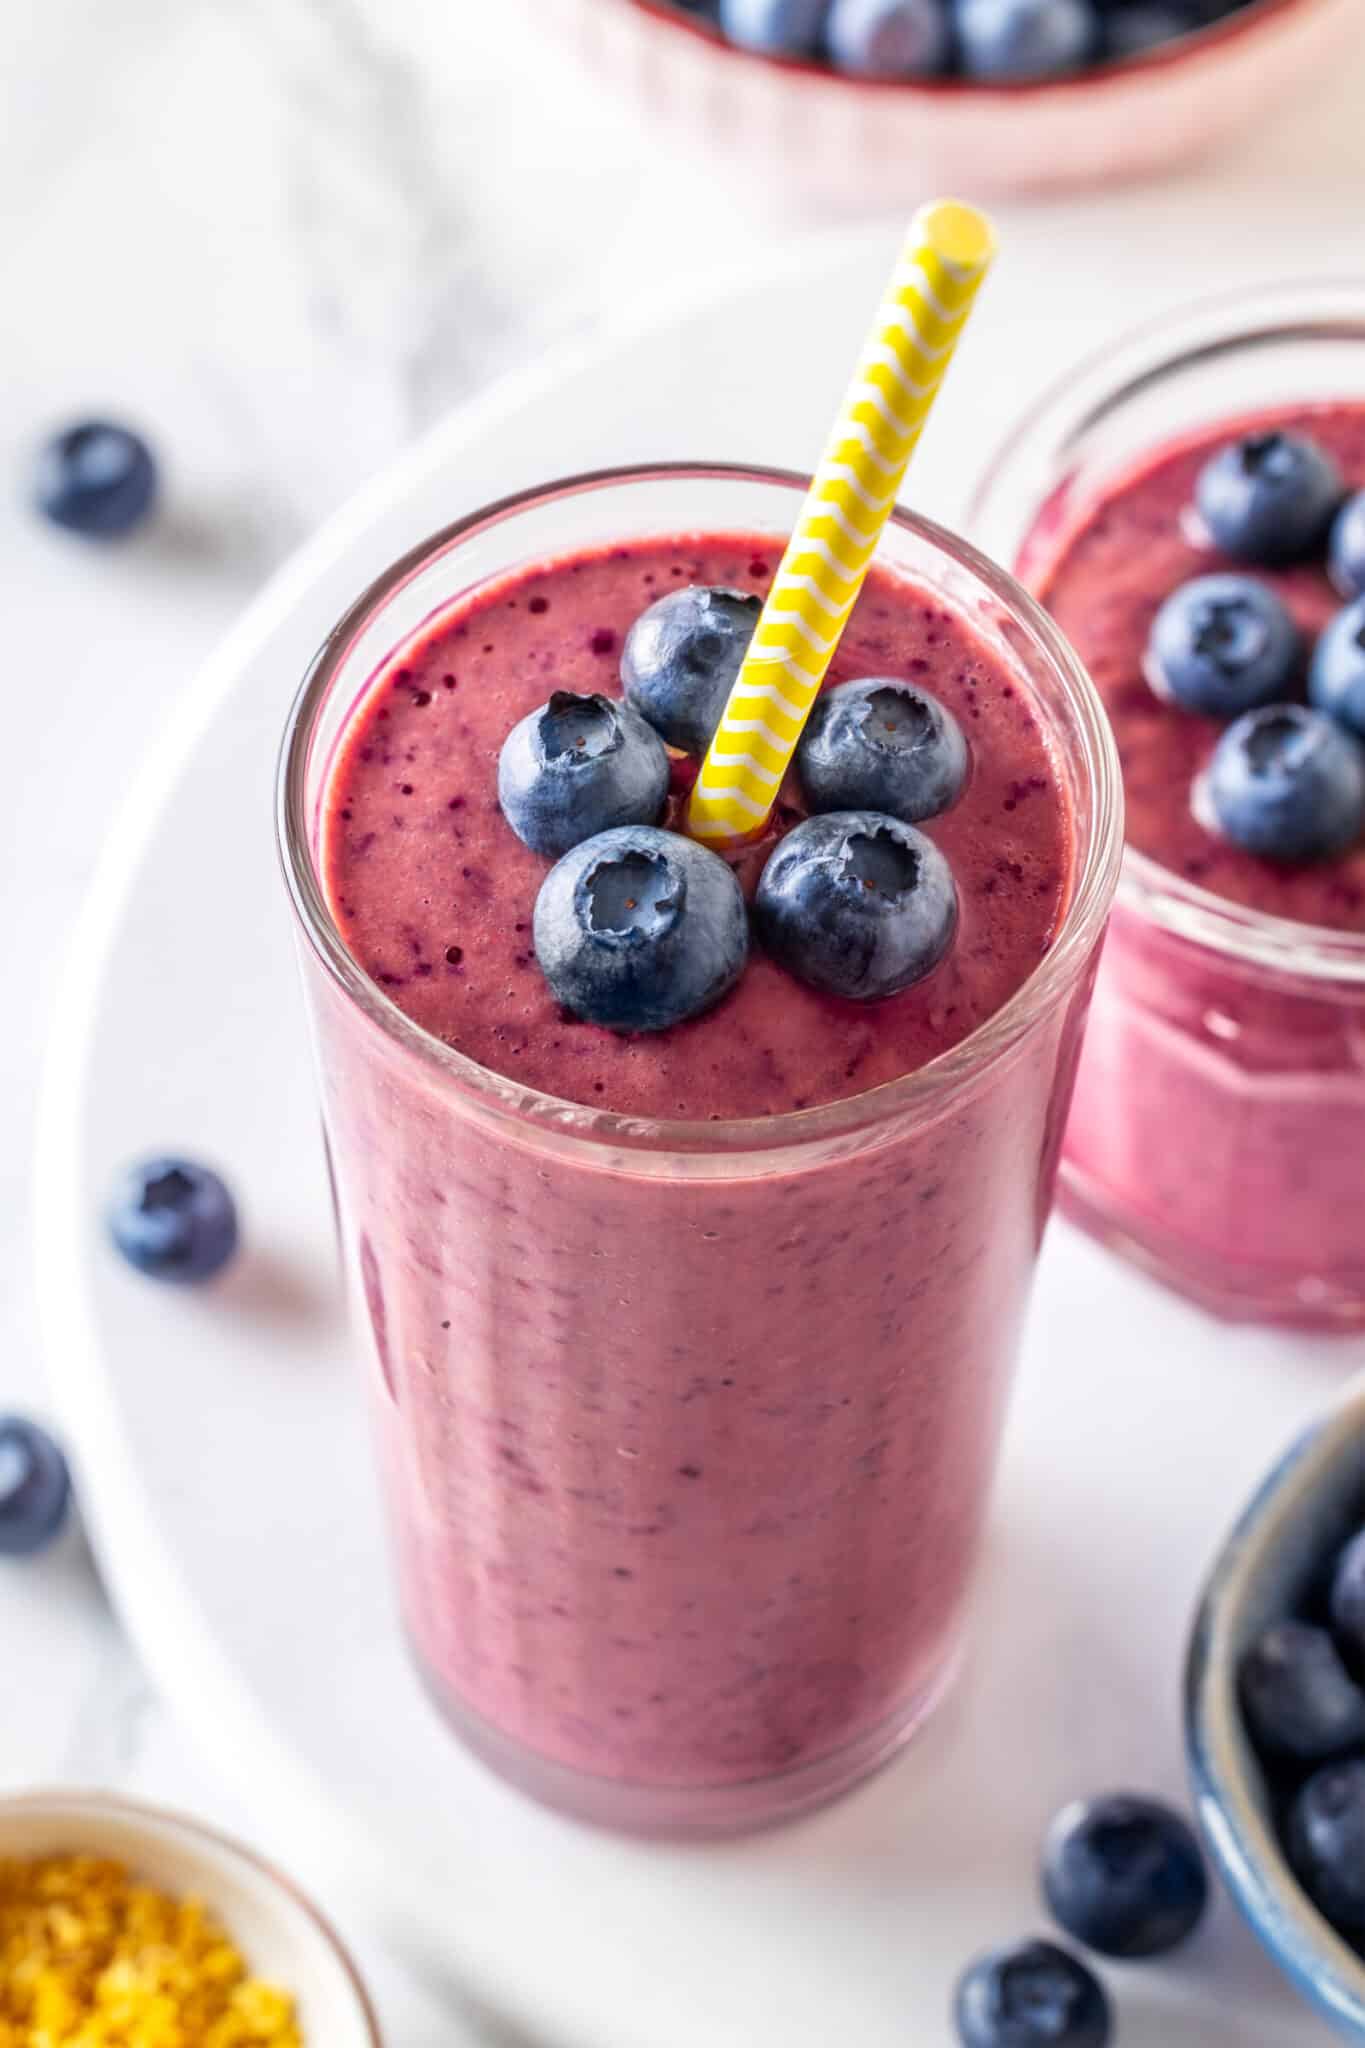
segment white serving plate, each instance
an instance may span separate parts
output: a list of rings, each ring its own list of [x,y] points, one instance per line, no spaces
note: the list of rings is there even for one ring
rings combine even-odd
[[[299,992],[270,831],[274,749],[291,694],[325,630],[363,583],[401,549],[466,508],[544,476],[640,457],[812,462],[896,238],[895,228],[810,244],[703,305],[681,305],[494,393],[423,440],[287,565],[193,685],[129,799],[82,923],[55,1023],[40,1125],[40,1280],[51,1356],[90,1518],[116,1597],[158,1680],[219,1759],[424,1961],[522,2015],[526,2043],[592,2048],[902,2048],[946,2040],[949,1986],[969,1952],[1037,1925],[1034,1850],[1046,1817],[1067,1796],[1120,1782],[1182,1793],[1177,1671],[1196,1584],[1226,1522],[1279,1443],[1363,1351],[1218,1330],[1059,1227],[1048,1244],[979,1599],[974,1654],[955,1698],[901,1763],[841,1805],[789,1830],[705,1850],[623,1843],[545,1815],[502,1787],[453,1744],[418,1690],[397,1638],[361,1411],[338,1310],[332,1238]],[[1008,252],[913,476],[915,501],[951,518],[994,438],[1061,360],[1148,304],[1201,288],[1204,256],[1176,194],[1130,221],[1125,272],[1103,295],[1092,286],[1116,219],[1081,207],[1069,217],[1072,263],[1042,296],[1032,286],[1057,228],[1047,215],[1005,221]],[[161,1292],[119,1268],[102,1243],[97,1204],[117,1162],[164,1144],[218,1161],[242,1196],[250,1252],[218,1290]],[[1224,1908],[1196,1954],[1119,1985],[1125,2048],[1196,2039],[1203,2048],[1310,2048],[1320,2034]],[[1210,198],[1226,284],[1265,273],[1265,238],[1293,207],[1273,178]],[[1323,262],[1353,204],[1345,191],[1319,211]]]

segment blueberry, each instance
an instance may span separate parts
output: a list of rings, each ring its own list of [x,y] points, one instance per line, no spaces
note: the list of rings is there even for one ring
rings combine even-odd
[[[1360,737],[1365,736],[1365,596],[1338,612],[1319,639],[1311,659],[1309,671],[1309,696],[1312,703]]]
[[[533,937],[539,964],[556,999],[579,1017],[621,1031],[661,1031],[711,1007],[739,980],[748,956],[748,926],[743,894],[734,872],[718,855],[683,836],[639,825],[599,833],[568,851],[545,878],[534,906]]]
[[[968,746],[960,726],[949,711],[929,693],[893,679],[865,678],[837,686],[818,697],[797,749],[796,763],[809,808],[813,811],[869,809],[912,823],[934,816],[956,801],[966,783],[969,764]]]
[[[720,26],[727,39],[742,47],[768,55],[808,56],[817,52],[829,0],[719,0],[718,15]]]
[[[71,1487],[67,1463],[59,1447],[43,1429],[19,1416],[0,1416],[0,1556],[15,1558],[34,1555],[52,1542],[65,1524],[70,1504]]]
[[[1344,851],[1359,835],[1365,820],[1365,757],[1356,741],[1325,714],[1296,704],[1277,704],[1252,711],[1232,725],[1220,740],[1196,796],[1196,808],[1209,810],[1214,827],[1239,846],[1268,859],[1292,864],[1327,858]]]
[[[834,66],[848,73],[872,77],[896,78],[931,75],[945,69],[951,52],[951,35],[946,0],[833,0],[826,29],[826,47]]]
[[[232,1196],[218,1174],[189,1160],[154,1156],[127,1169],[115,1189],[108,1211],[108,1226],[114,1245],[127,1261],[145,1275],[162,1281],[192,1283],[208,1279],[228,1263],[238,1246],[238,1220]]]
[[[798,978],[825,992],[858,1000],[875,1000],[902,991],[927,975],[948,950],[957,924],[957,897],[951,870],[935,843],[913,827],[880,813],[848,810],[806,819],[783,838],[765,865],[754,897],[756,930],[770,954]]]
[[[1333,523],[1329,544],[1329,564],[1332,580],[1347,599],[1365,594],[1365,490],[1350,497],[1342,507]]]
[[[1112,7],[1104,23],[1104,50],[1108,57],[1118,60],[1139,56],[1194,32],[1203,22],[1199,12],[1178,0],[1130,0],[1130,4]]]
[[[1365,1761],[1357,1760],[1329,1764],[1315,1773],[1300,1789],[1289,1810],[1288,1841],[1291,1862],[1314,1902],[1336,1928],[1358,1938],[1365,1933]]]
[[[955,2019],[962,2048],[1105,2048],[1111,2036],[1110,2007],[1101,1985],[1084,1963],[1049,1941],[1034,1939],[992,1952],[974,1962],[959,1981],[955,1996]]]
[[[1042,1887],[1050,1910],[1065,1931],[1086,1946],[1114,1958],[1141,1959],[1165,1953],[1186,1939],[1198,1924],[1207,1903],[1208,1887],[1202,1854],[1192,1830],[1177,1812],[1149,1798],[1120,1794],[1068,1805],[1054,1820],[1045,1842]]]
[[[704,755],[723,712],[762,609],[759,597],[723,588],[689,586],[660,598],[635,620],[626,637],[621,660],[621,675],[628,703],[676,750]]]
[[[1147,647],[1146,672],[1154,691],[1190,711],[1224,719],[1287,696],[1301,654],[1299,633],[1282,601],[1268,587],[1244,575],[1218,574],[1195,579],[1174,590],[1155,615]]]
[[[141,522],[151,509],[157,490],[157,470],[149,447],[139,436],[117,424],[97,420],[76,424],[53,436],[38,450],[31,488],[35,507],[46,519],[66,529],[89,537],[108,538],[124,535]]]
[[[1330,1610],[1332,1625],[1341,1648],[1359,1669],[1365,1669],[1365,1529],[1361,1529],[1341,1550],[1335,1563],[1330,1592]]]
[[[962,65],[968,75],[989,80],[1030,80],[1062,75],[1082,68],[1096,53],[1097,22],[1090,0],[957,0],[956,22]]]
[[[556,858],[587,837],[619,825],[655,823],[663,809],[671,774],[665,744],[650,725],[627,705],[604,697],[555,691],[547,702],[523,718],[508,734],[498,760],[498,796],[505,818],[524,843],[537,853]]]
[[[1274,430],[1250,434],[1222,448],[1201,470],[1195,486],[1196,508],[1211,538],[1223,552],[1250,563],[1277,564],[1304,558],[1322,546],[1343,495],[1343,481],[1333,461],[1311,440]]]
[[[1238,1673],[1239,1694],[1250,1737],[1261,1755],[1310,1763],[1327,1761],[1365,1742],[1365,1696],[1350,1677],[1328,1632],[1305,1622],[1289,1619],[1270,1624],[1242,1656]]]

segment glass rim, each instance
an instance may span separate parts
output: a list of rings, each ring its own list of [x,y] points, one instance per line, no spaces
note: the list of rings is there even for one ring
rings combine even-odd
[[[1166,376],[1236,350],[1298,341],[1365,339],[1365,278],[1312,276],[1199,296],[1137,323],[1078,359],[1049,383],[991,455],[970,496],[965,522],[973,533],[989,527],[995,499],[1019,471],[1042,460],[1051,471],[1084,436],[1143,391]],[[1115,907],[1147,919],[1175,936],[1247,965],[1315,980],[1365,983],[1365,935],[1285,918],[1229,901],[1125,843]]]
[[[647,1118],[600,1110],[520,1084],[447,1045],[409,1018],[363,970],[345,945],[314,867],[306,787],[310,748],[319,713],[353,642],[392,598],[443,555],[520,513],[609,487],[649,482],[725,480],[775,486],[804,496],[810,476],[786,468],[718,462],[661,462],[620,465],[576,474],[504,496],[452,522],[413,546],[374,578],[329,632],[293,698],[279,752],[276,783],[276,848],[296,919],[313,954],[336,987],[387,1040],[493,1113],[599,1151],[643,1147],[681,1152],[758,1153],[855,1134],[929,1102],[938,1106],[1010,1050],[1080,975],[1109,913],[1122,854],[1122,781],[1116,749],[1097,691],[1068,642],[1020,583],[967,542],[932,521],[897,506],[887,524],[911,533],[972,573],[1025,626],[1065,685],[1093,791],[1093,817],[1086,845],[1079,850],[1073,890],[1053,946],[1008,1001],[957,1045],[911,1073],[835,1102],[758,1117],[711,1120]]]

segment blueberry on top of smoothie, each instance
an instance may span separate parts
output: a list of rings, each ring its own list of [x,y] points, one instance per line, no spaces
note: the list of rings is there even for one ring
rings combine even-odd
[[[957,0],[956,23],[962,67],[969,76],[996,81],[1038,79],[1065,74],[1082,68],[1095,54],[1098,23],[1089,0]]]
[[[1365,491],[1360,491],[1346,501],[1334,521],[1329,542],[1329,567],[1332,579],[1339,591],[1348,599],[1365,594]]]
[[[1303,1884],[1326,1918],[1337,1928],[1358,1939],[1365,1931],[1365,1761],[1354,1759],[1325,1766],[1308,1779],[1296,1796],[1289,1811],[1288,1842],[1291,1860]]]
[[[1245,575],[1219,574],[1197,578],[1178,587],[1162,604],[1151,627],[1146,659],[1148,680],[1156,693],[1190,711],[1225,720],[1288,695],[1300,655],[1300,637],[1286,606],[1270,588]]]
[[[1186,1939],[1198,1924],[1207,1903],[1208,1887],[1202,1854],[1191,1828],[1178,1813],[1152,1798],[1119,1794],[1071,1804],[1056,1817],[1048,1833],[1043,1860],[1043,1889],[1050,1910],[1067,1933],[1090,1948],[1117,1958],[1138,1959],[1165,1953]]]
[[[0,1416],[0,1556],[13,1558],[33,1556],[53,1541],[66,1522],[71,1492],[69,1472],[63,1452],[46,1431],[21,1416]]]
[[[933,842],[913,826],[875,812],[849,810],[808,818],[786,835],[766,862],[753,900],[756,929],[768,952],[800,980],[829,993],[866,1002],[888,996],[919,982],[943,958],[955,933],[958,911],[956,888],[947,860]]]
[[[1196,795],[1196,812],[1211,811],[1214,827],[1236,844],[1267,859],[1291,864],[1328,858],[1343,851],[1359,836],[1365,821],[1365,755],[1355,740],[1327,715],[1299,704],[1285,703],[1259,708],[1239,719],[1221,738]]]
[[[964,2048],[1105,2048],[1111,2037],[1111,2014],[1102,1986],[1084,1963],[1048,1940],[1032,1939],[986,1954],[971,1965],[957,1985],[954,2008],[958,2037]]]
[[[674,748],[690,754],[704,755],[719,723],[762,609],[758,596],[720,587],[691,586],[671,592],[651,605],[635,620],[626,637],[620,667],[627,702]]]
[[[938,814],[957,800],[966,784],[969,765],[968,743],[958,722],[939,700],[924,690],[893,679],[870,677],[847,682],[819,695],[797,747],[796,764],[808,806],[814,812],[867,809],[915,823]]]
[[[155,461],[146,442],[127,427],[105,420],[84,420],[50,437],[38,451],[31,488],[35,507],[48,521],[88,538],[107,539],[125,536],[148,515],[156,494],[158,478]]]
[[[826,47],[834,66],[850,74],[884,78],[926,76],[943,70],[950,59],[952,40],[946,0],[832,0],[825,32]]]
[[[1309,698],[1317,707],[1361,737],[1365,737],[1365,596],[1336,614],[1320,638],[1311,659],[1309,671]]]
[[[629,1032],[663,1030],[710,1007],[732,988],[744,969],[748,950],[748,923],[743,894],[733,871],[719,856],[689,839],[656,828],[639,826],[604,831],[574,846],[549,872],[537,895],[532,934],[538,961],[556,999],[576,1015],[612,1029]]]
[[[1311,439],[1277,430],[1253,432],[1221,449],[1202,469],[1195,485],[1195,506],[1214,543],[1225,553],[1252,563],[1279,564],[1307,557],[1323,544],[1345,489],[1336,464]]]
[[[505,817],[520,839],[535,852],[556,858],[583,839],[614,826],[655,823],[663,807],[669,784],[668,752],[658,734],[629,706],[601,695],[555,691],[547,702],[519,721],[504,741],[498,763],[498,798]]]

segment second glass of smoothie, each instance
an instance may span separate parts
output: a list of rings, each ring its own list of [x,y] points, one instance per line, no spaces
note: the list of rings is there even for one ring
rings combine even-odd
[[[1190,578],[1236,569],[1279,597],[1303,640],[1303,659],[1286,696],[1302,697],[1308,652],[1346,598],[1329,582],[1326,543],[1300,561],[1259,566],[1222,557],[1193,515],[1196,482],[1205,464],[1241,436],[1305,436],[1336,465],[1344,492],[1365,487],[1365,291],[1356,285],[1261,292],[1188,309],[1130,336],[1068,378],[1026,422],[995,464],[977,499],[973,529],[1047,604],[1091,671],[1115,726],[1127,789],[1128,851],[1091,1017],[1060,1179],[1064,1207],[1095,1233],[1193,1300],[1225,1317],[1336,1331],[1365,1327],[1365,1221],[1359,1195],[1365,1144],[1365,843],[1313,863],[1279,864],[1242,850],[1209,828],[1191,795],[1223,728],[1154,694],[1144,670],[1146,641],[1159,605]]]
[[[590,1820],[631,1829],[706,1832],[759,1826],[836,1795],[905,1742],[952,1675],[1020,1327],[1052,1188],[1096,954],[1116,877],[1121,835],[1117,763],[1098,699],[1065,643],[1019,586],[952,536],[903,514],[890,523],[828,681],[877,674],[916,683],[943,699],[968,732],[972,774],[957,805],[924,826],[954,867],[960,919],[953,949],[924,982],[876,1005],[817,994],[754,948],[741,984],[711,1012],[663,1032],[618,1036],[557,1008],[532,950],[531,911],[548,865],[516,839],[497,807],[496,760],[510,726],[557,689],[618,695],[621,644],[636,615],[666,591],[695,583],[765,593],[806,488],[804,478],[715,467],[622,472],[576,480],[490,508],[435,538],[377,580],[332,634],[295,707],[282,762],[280,831],[312,1012],[341,1242],[366,1346],[406,1627],[429,1690],[469,1746],[526,1792]],[[779,836],[800,812],[790,786],[772,824]],[[739,863],[748,885],[765,849]]]

